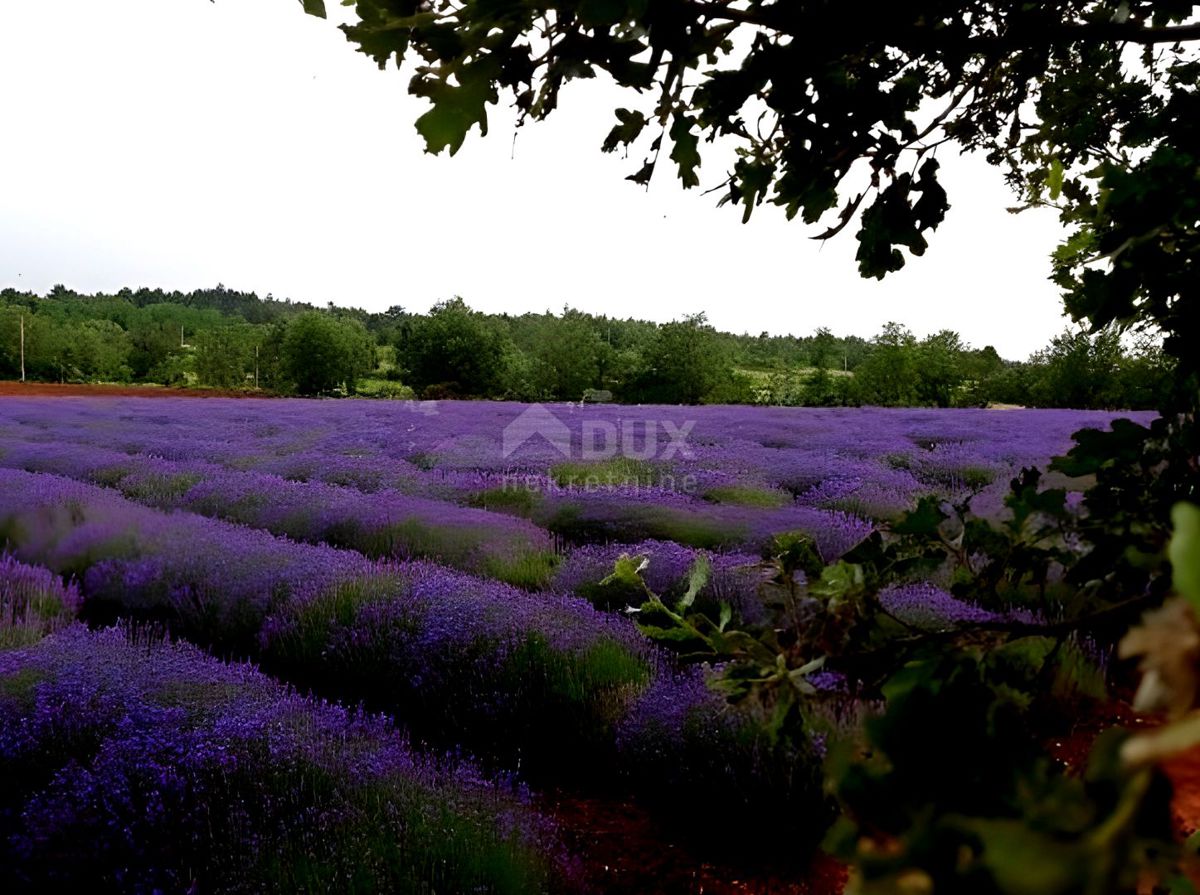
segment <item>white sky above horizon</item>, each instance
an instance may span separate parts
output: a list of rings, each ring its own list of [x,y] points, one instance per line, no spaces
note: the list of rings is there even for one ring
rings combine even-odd
[[[641,162],[598,152],[616,107],[636,100],[600,82],[575,82],[550,120],[517,130],[505,100],[490,112],[489,137],[473,132],[455,158],[427,156],[412,123],[427,106],[406,94],[408,72],[382,71],[345,40],[333,23],[303,15],[297,0],[62,0],[5,0],[0,9],[0,120],[0,285],[43,293],[58,282],[85,293],[143,286],[187,290],[218,284],[281,298],[382,310],[396,303],[417,312],[454,295],[487,312],[559,311],[566,304],[596,313],[665,321],[702,310],[723,331],[807,335],[820,326],[869,338],[894,319],[923,335],[948,327],[974,346],[994,345],[1005,358],[1023,359],[1068,325],[1049,275],[1049,253],[1063,233],[1052,212],[1006,213],[1015,200],[996,169],[943,148],[939,156],[952,208],[926,254],[881,282],[858,278],[852,230],[824,244],[808,239],[816,230],[765,206],[743,227],[738,210],[715,208],[715,196],[682,190],[665,155],[649,191],[622,180]],[[719,183],[725,169],[716,155],[701,169],[702,189]],[[330,15],[347,19],[350,13],[330,2]]]

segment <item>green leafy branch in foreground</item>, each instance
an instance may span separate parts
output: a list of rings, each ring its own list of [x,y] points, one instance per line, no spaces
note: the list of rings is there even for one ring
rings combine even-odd
[[[1009,518],[998,525],[969,517],[964,507],[944,507],[931,499],[835,564],[823,564],[810,542],[795,537],[776,543],[762,590],[775,611],[772,624],[756,630],[730,628],[731,614],[724,606],[714,620],[694,607],[709,570],[702,561],[693,568],[685,596],[669,606],[641,583],[642,557],[622,557],[611,577],[647,598],[635,614],[644,633],[690,660],[719,664],[712,685],[736,703],[754,700],[766,705],[773,737],[806,739],[823,726],[822,700],[882,700],[884,707],[851,736],[831,736],[825,783],[843,812],[827,836],[826,847],[853,865],[856,892],[1116,893],[1134,891],[1139,880],[1153,879],[1172,892],[1194,892],[1183,873],[1185,854],[1172,835],[1169,782],[1157,765],[1165,758],[1200,742],[1200,651],[1200,509],[1177,506],[1169,555],[1177,594],[1121,639],[1120,656],[1140,658],[1144,677],[1134,708],[1167,711],[1170,724],[1148,732],[1108,731],[1096,740],[1087,767],[1070,773],[1045,750],[1055,720],[1095,705],[1105,692],[1087,686],[1079,631],[1101,635],[1123,628],[1165,586],[1163,563],[1155,567],[1156,578],[1126,577],[1136,597],[1109,601],[1106,587],[1071,588],[1070,573],[1090,548],[1074,539],[1062,491],[1039,489],[1039,475],[1030,469],[1013,481]],[[878,598],[883,586],[935,571],[951,569],[959,596],[999,607],[1027,608],[1022,616],[923,629],[889,613]],[[808,678],[820,669],[841,671],[848,685],[840,694],[817,689]]]

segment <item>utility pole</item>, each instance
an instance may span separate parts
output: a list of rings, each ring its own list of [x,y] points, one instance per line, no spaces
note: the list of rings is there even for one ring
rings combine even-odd
[[[22,313],[19,318],[20,322],[20,381],[25,383],[25,341],[24,316]]]
[[[255,344],[254,386],[257,391],[259,387],[259,345]]]
[[[185,347],[184,340],[184,327],[181,323],[180,330],[180,345],[181,349]]]

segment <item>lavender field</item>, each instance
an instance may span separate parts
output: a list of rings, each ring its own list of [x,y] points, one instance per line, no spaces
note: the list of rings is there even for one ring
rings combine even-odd
[[[705,683],[713,669],[686,664],[642,635],[627,608],[636,599],[608,579],[621,555],[645,558],[641,577],[656,595],[682,594],[698,557],[711,569],[695,600],[749,627],[763,621],[764,556],[779,536],[803,534],[828,563],[932,493],[997,519],[1011,477],[1064,451],[1078,428],[1107,426],[1113,415],[1093,412],[522,405],[503,403],[100,398],[0,398],[0,891],[88,884],[99,892],[458,892],[619,891],[556,812],[558,794],[628,801],[652,818],[663,839],[756,860],[739,827],[747,816],[778,818],[774,840],[811,848],[827,820],[820,788],[821,740],[802,750],[772,744],[754,710],[731,706]],[[913,580],[882,595],[890,611],[915,626],[941,628],[986,611],[952,598],[941,580]],[[834,729],[870,711],[829,672],[811,676],[815,688],[840,696],[820,703]]]

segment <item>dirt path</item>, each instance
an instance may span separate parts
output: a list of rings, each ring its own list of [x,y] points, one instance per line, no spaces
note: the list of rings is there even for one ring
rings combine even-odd
[[[1092,743],[1100,732],[1110,727],[1120,726],[1131,730],[1148,729],[1158,726],[1161,721],[1136,714],[1124,700],[1113,703],[1078,722],[1070,733],[1049,743],[1051,755],[1062,763],[1073,773],[1080,773],[1084,770]],[[1172,812],[1178,834],[1184,838],[1200,830],[1200,745],[1173,757],[1162,766],[1173,787]]]
[[[846,882],[846,868],[830,858],[819,853],[807,869],[800,872],[799,878],[752,872],[716,862],[705,861],[687,845],[673,841],[645,811],[628,801],[582,797],[560,793],[547,796],[543,807],[554,818],[570,849],[582,859],[585,878],[606,895],[840,895]]]
[[[273,396],[267,393],[216,389],[182,388],[148,385],[68,384],[32,382],[0,381],[0,397],[139,397],[156,398],[179,397],[208,398],[268,398]]]

